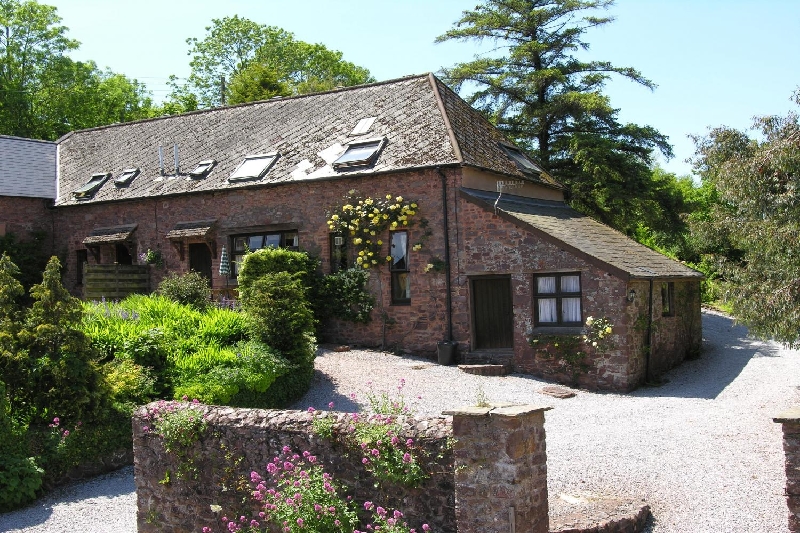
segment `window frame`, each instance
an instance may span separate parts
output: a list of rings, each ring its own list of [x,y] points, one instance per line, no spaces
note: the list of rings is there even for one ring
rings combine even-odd
[[[386,137],[384,137],[359,140],[346,144],[346,150],[334,160],[331,165],[334,170],[345,170],[356,167],[365,167],[373,165],[376,162],[379,155],[386,143]],[[374,150],[368,155],[359,159],[350,159],[342,160],[350,151],[376,143]]]
[[[544,328],[548,327],[561,328],[570,328],[583,326],[583,312],[584,310],[582,294],[582,277],[580,271],[572,271],[570,272],[558,272],[538,273],[533,275],[533,301],[534,323],[535,327]],[[562,302],[563,298],[575,298],[576,296],[579,300],[580,308],[580,321],[576,322],[564,322],[562,310],[563,309]],[[539,299],[556,299],[556,322],[541,322],[539,318]],[[578,276],[578,292],[563,292],[561,289],[561,277]],[[554,293],[540,293],[538,287],[538,279],[554,277],[556,290]]]
[[[207,177],[211,172],[218,162],[214,159],[209,159],[198,162],[194,169],[187,174],[194,179],[199,179]],[[203,170],[199,169],[203,168]]]
[[[129,186],[132,181],[138,176],[140,172],[140,168],[125,168],[121,173],[121,174],[114,179],[114,185],[117,187],[125,187]]]
[[[331,233],[329,239],[330,269],[331,273],[336,273],[350,268],[351,262],[348,247],[348,240],[346,236],[335,233]],[[341,244],[336,244],[337,238],[342,240]]]
[[[92,199],[96,193],[106,182],[111,176],[110,172],[105,173],[96,173],[92,175],[88,182],[87,182],[82,186],[72,192],[73,197],[77,200]]]
[[[503,143],[498,143],[505,154],[516,166],[519,170],[525,174],[533,176],[538,176],[543,173],[543,169],[535,163],[525,154],[518,148],[504,143]]]
[[[281,155],[279,152],[270,152],[270,153],[247,155],[226,180],[230,183],[238,183],[250,181],[257,181],[263,179],[269,172]],[[266,161],[264,165],[261,169],[258,174],[250,174],[239,176],[237,174],[241,168],[251,161],[259,160],[261,159]]]
[[[299,231],[296,229],[287,229],[285,230],[269,230],[237,234],[233,234],[229,236],[230,254],[230,279],[236,279],[238,276],[238,266],[241,262],[243,257],[249,252],[252,252],[272,246],[266,243],[266,237],[279,235],[279,244],[277,247],[295,251],[299,250]],[[263,245],[254,249],[249,249],[246,240],[242,250],[238,250],[236,246],[237,239],[248,239],[261,236]],[[296,244],[289,246],[285,245],[289,236],[294,236],[294,240]]]
[[[661,294],[662,312],[662,316],[667,317],[675,316],[674,289],[674,282],[661,282]]]
[[[390,231],[389,244],[389,256],[393,257],[392,250],[394,239],[394,235],[402,233],[406,235],[405,265],[401,268],[396,267],[394,261],[391,261],[389,267],[391,282],[391,305],[411,305],[411,296],[410,285],[411,281],[410,270],[410,254],[411,248],[409,245],[409,232],[406,230],[398,230],[396,231]],[[400,279],[404,274],[407,279],[406,285],[408,290],[408,295],[405,297],[397,297],[398,290],[400,287]]]

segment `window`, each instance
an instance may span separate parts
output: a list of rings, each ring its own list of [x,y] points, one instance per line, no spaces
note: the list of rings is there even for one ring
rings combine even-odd
[[[384,143],[384,139],[373,139],[371,140],[349,144],[345,152],[332,163],[333,169],[344,169],[357,166],[365,166],[373,164],[377,158],[378,154]]]
[[[246,253],[269,247],[277,247],[286,248],[294,250],[298,250],[298,232],[294,231],[280,231],[256,234],[235,236],[231,239],[233,240],[231,263],[231,275],[233,278],[237,277],[238,267]]]
[[[196,168],[190,172],[189,171],[189,176],[192,178],[198,179],[206,177],[217,163],[217,160],[212,159],[199,162]]]
[[[390,254],[392,258],[390,264],[392,304],[406,304],[410,303],[411,296],[410,291],[410,277],[408,257],[408,232],[404,231],[391,232],[391,237]]]
[[[500,144],[500,146],[506,154],[516,165],[520,171],[527,174],[540,175],[543,171],[539,166],[535,164],[524,154],[517,148],[504,144]]]
[[[352,136],[364,135],[364,134],[368,133],[374,122],[377,117],[369,117],[359,120],[359,121],[354,129],[350,134]]]
[[[100,173],[96,174],[93,174],[90,180],[83,186],[72,192],[75,199],[88,199],[94,196],[94,195],[100,188],[107,181],[111,174],[109,173]]]
[[[127,169],[124,169],[122,173],[114,180],[114,185],[118,187],[124,187],[129,185],[135,177],[139,174],[140,170],[139,168],[131,168]]]
[[[273,153],[248,156],[245,159],[228,179],[230,183],[237,182],[259,180],[263,178],[280,155],[276,152]]]
[[[534,276],[535,290],[535,321],[537,326],[582,326],[580,273],[565,273],[563,274],[552,274],[538,275]]]
[[[330,234],[330,252],[331,272],[333,273],[348,269],[347,242],[346,237],[334,234]]]
[[[662,316],[675,316],[674,301],[674,282],[663,282],[661,286]]]

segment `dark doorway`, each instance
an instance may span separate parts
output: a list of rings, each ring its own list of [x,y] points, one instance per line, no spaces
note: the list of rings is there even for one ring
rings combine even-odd
[[[192,244],[189,244],[189,269],[197,272],[206,278],[210,286],[212,275],[212,259],[209,247],[203,243],[196,243]]]
[[[510,277],[485,277],[471,280],[473,318],[475,349],[485,349],[508,348],[513,347],[513,313]]]
[[[133,259],[127,247],[123,244],[116,244],[115,248],[116,258],[116,263],[122,265],[133,265]]]

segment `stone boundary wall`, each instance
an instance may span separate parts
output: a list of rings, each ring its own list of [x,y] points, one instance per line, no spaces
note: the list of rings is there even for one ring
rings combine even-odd
[[[207,525],[214,531],[222,531],[221,514],[215,514],[211,506],[219,505],[228,516],[251,515],[257,508],[249,507],[236,487],[241,479],[249,480],[251,471],[263,472],[267,463],[287,446],[297,452],[310,451],[337,481],[347,486],[359,506],[365,501],[372,501],[387,508],[401,510],[410,526],[418,528],[428,522],[432,531],[468,533],[548,533],[544,408],[508,405],[451,410],[452,421],[446,417],[418,419],[401,416],[402,438],[412,438],[429,455],[422,463],[431,476],[418,488],[384,484],[382,492],[375,488],[375,481],[361,464],[361,454],[337,442],[316,435],[312,429],[313,416],[335,417],[338,429],[349,423],[350,415],[346,413],[245,409],[200,405],[198,409],[205,414],[209,427],[193,448],[197,473],[196,479],[175,476],[181,461],[165,451],[160,437],[142,429],[148,424],[146,406],[138,409],[133,418],[135,480],[137,493],[137,523],[139,532],[197,532]]]
[[[786,497],[788,509],[788,531],[793,532],[800,532],[800,407],[795,407],[784,412],[773,419],[776,423],[781,423],[783,432],[783,447],[785,455],[786,487]]]

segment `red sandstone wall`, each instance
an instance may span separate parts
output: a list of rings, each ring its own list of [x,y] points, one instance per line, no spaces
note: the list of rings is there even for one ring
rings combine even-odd
[[[10,232],[23,241],[31,231],[45,231],[50,233],[52,224],[51,211],[47,209],[48,200],[43,198],[11,197],[0,196],[0,237]]]

